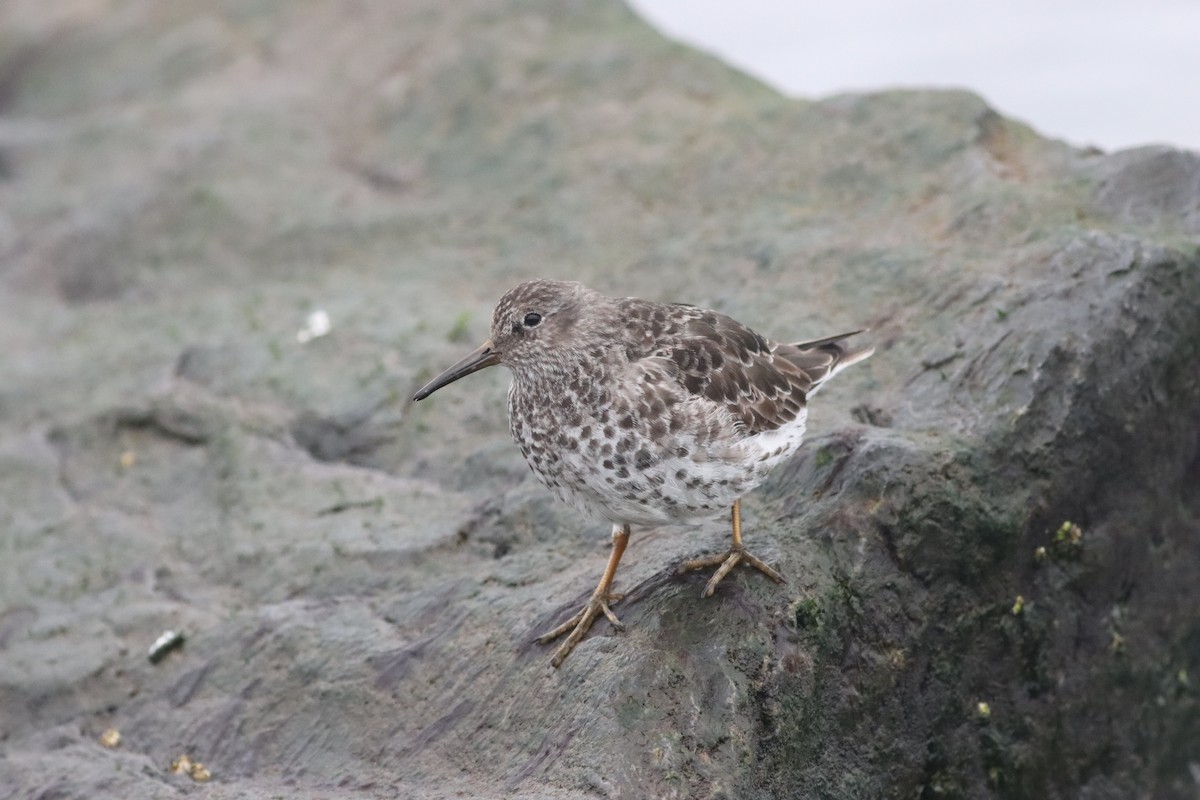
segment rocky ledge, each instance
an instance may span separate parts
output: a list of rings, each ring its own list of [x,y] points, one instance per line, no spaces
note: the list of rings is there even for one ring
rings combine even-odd
[[[909,91],[794,101],[656,34],[618,2],[175,2],[4,3],[0,24],[0,798],[169,797],[894,797],[1195,798],[1200,771],[1200,253],[1200,156],[1157,146],[1109,154],[1048,140],[965,92]],[[411,390],[485,336],[490,305],[510,285],[532,276],[579,278],[601,290],[716,307],[777,338],[802,338],[867,324],[879,352],[815,399],[807,447],[745,501],[747,541],[790,578],[782,587],[741,569],[704,601],[702,575],[674,576],[679,561],[725,544],[724,525],[637,531],[619,576],[624,634],[600,623],[559,671],[533,638],[584,600],[605,562],[608,530],[555,503],[533,480],[506,434],[503,374],[484,375],[413,407]],[[166,629],[186,637],[151,663],[147,650]]]

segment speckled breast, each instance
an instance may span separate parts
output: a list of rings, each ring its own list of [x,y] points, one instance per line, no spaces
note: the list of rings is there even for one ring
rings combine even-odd
[[[637,404],[606,396],[596,381],[580,381],[552,393],[533,384],[514,382],[509,393],[510,430],[536,477],[561,499],[585,513],[619,523],[648,524],[713,517],[725,513],[733,501],[761,483],[772,467],[794,447],[767,453],[751,438],[739,441],[728,432],[734,427],[727,420],[702,418],[696,408],[639,408]],[[676,415],[664,421],[663,414]]]

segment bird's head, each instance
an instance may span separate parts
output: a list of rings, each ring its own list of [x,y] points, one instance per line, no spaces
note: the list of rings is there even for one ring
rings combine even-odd
[[[573,332],[588,315],[589,305],[602,297],[580,283],[538,279],[523,283],[508,291],[497,304],[493,312],[490,339],[433,379],[415,394],[414,400],[421,400],[448,384],[486,367],[502,364],[518,372],[551,364],[571,346]]]

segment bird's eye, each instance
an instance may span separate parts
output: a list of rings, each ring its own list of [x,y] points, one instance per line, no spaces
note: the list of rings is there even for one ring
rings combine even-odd
[[[523,321],[524,327],[533,328],[540,324],[543,316],[535,312],[531,312],[526,314]]]

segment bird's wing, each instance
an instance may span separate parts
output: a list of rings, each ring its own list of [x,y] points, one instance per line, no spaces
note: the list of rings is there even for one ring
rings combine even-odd
[[[862,329],[814,340],[775,345],[775,356],[786,360],[802,370],[809,376],[812,382],[811,388],[806,392],[810,395],[835,374],[843,369],[867,358],[875,352],[872,346],[851,351],[846,342],[849,337],[862,333],[866,329]]]
[[[725,408],[749,435],[774,430],[794,420],[806,404],[806,394],[814,382],[798,364],[776,354],[775,345],[739,322],[717,312],[696,308],[646,303],[644,307],[627,309],[639,324],[627,327],[641,338],[626,349],[631,361],[652,359],[662,365],[688,395],[704,398]]]

